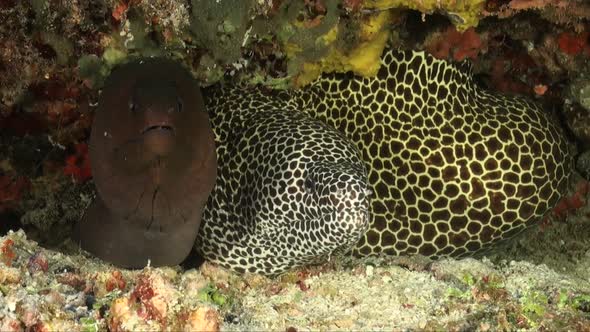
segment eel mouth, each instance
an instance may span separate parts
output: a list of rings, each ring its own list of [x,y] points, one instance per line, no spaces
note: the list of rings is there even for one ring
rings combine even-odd
[[[174,135],[175,131],[175,129],[172,125],[168,124],[159,124],[155,125],[150,125],[144,128],[140,134],[145,135],[153,131],[157,131],[161,133],[162,134],[168,133],[172,135]]]

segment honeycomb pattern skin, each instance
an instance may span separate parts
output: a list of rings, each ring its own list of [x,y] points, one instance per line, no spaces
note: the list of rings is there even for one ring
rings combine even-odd
[[[204,258],[239,272],[250,272],[272,275],[280,274],[293,267],[325,261],[334,255],[348,252],[368,229],[369,206],[367,170],[357,147],[337,130],[289,106],[288,94],[268,94],[261,88],[234,88],[205,91],[207,107],[214,130],[218,166],[216,184],[203,213],[203,221],[195,247]]]
[[[218,161],[218,180],[204,212],[196,248],[206,258],[236,271],[277,275],[293,267],[322,261],[335,254],[352,250],[357,255],[389,254],[398,255],[419,253],[430,257],[459,256],[473,253],[517,234],[546,214],[566,191],[572,169],[572,157],[562,132],[538,106],[524,98],[504,96],[485,91],[473,84],[469,64],[451,64],[420,52],[390,50],[382,57],[380,70],[375,78],[363,78],[348,74],[327,74],[302,90],[271,92],[258,87],[223,89],[212,88],[204,93],[215,136]],[[368,188],[372,193],[369,203]]]
[[[505,96],[484,91],[472,82],[471,69],[467,63],[451,64],[421,52],[390,50],[383,55],[381,68],[376,78],[362,78],[349,74],[327,74],[303,90],[294,93],[291,101],[300,109],[338,129],[354,142],[361,151],[369,171],[369,181],[374,192],[372,199],[370,228],[353,250],[357,255],[386,254],[397,255],[417,253],[432,257],[459,256],[478,251],[501,239],[509,238],[536,222],[553,207],[566,190],[572,167],[572,159],[562,132],[539,107],[523,98]]]

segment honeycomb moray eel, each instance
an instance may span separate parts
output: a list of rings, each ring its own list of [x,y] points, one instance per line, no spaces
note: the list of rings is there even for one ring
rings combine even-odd
[[[178,264],[191,252],[201,221],[201,213],[215,182],[216,174],[215,144],[213,134],[198,85],[189,72],[176,62],[160,58],[134,60],[115,68],[107,80],[100,96],[91,132],[89,151],[92,171],[98,195],[74,230],[74,239],[84,249],[98,257],[121,267],[142,268],[150,261],[152,266],[173,265]]]
[[[360,151],[368,169],[368,179],[372,192],[368,230],[352,250],[357,255],[386,254],[397,255],[417,253],[432,257],[461,256],[481,250],[502,239],[507,239],[533,224],[552,208],[566,191],[572,168],[572,159],[562,132],[539,107],[523,98],[504,96],[485,91],[474,84],[469,63],[451,64],[421,52],[390,50],[384,53],[378,75],[373,78],[356,77],[352,74],[327,74],[302,90],[283,92],[273,96],[261,88],[235,88],[205,94],[216,137],[220,176],[213,195],[204,212],[205,223],[197,239],[197,248],[205,257],[235,270],[277,274],[293,266],[309,263],[330,254],[339,243],[338,251],[343,251],[357,234],[346,234],[348,219],[338,221],[335,213],[316,218],[328,196],[316,194],[329,182],[314,180],[309,185],[313,194],[309,197],[307,178],[345,177],[355,195],[362,195],[362,171],[355,161],[354,149],[340,140],[329,139],[310,130],[311,122],[298,118],[305,113],[345,133]],[[332,163],[317,174],[312,164],[287,163],[285,157],[300,153],[300,158],[333,155]],[[337,164],[348,169],[333,173]],[[232,219],[234,213],[240,220]]]
[[[572,157],[562,131],[541,108],[524,98],[501,95],[483,90],[473,82],[470,63],[451,64],[423,52],[390,50],[382,56],[380,70],[375,78],[362,78],[347,74],[326,75],[292,97],[293,108],[302,110],[340,130],[359,147],[369,170],[369,181],[375,194],[372,200],[370,228],[355,248],[354,253],[364,255],[384,253],[393,255],[418,254],[429,256],[461,256],[478,251],[501,239],[507,239],[533,224],[549,211],[566,192],[573,167]]]
[[[218,172],[217,181],[203,214],[203,225],[198,235],[196,247],[202,256],[225,267],[241,272],[247,271],[269,275],[279,274],[295,266],[322,262],[334,255],[349,251],[367,230],[369,219],[369,193],[366,167],[356,146],[334,128],[292,107],[289,103],[288,94],[268,94],[261,88],[236,87],[226,90],[210,90],[205,94],[217,144]]]

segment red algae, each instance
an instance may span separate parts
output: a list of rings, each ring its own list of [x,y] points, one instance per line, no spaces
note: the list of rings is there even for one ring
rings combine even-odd
[[[63,169],[64,175],[70,176],[78,183],[83,183],[92,177],[90,160],[88,154],[88,145],[85,143],[79,143],[74,146],[75,150],[74,154],[68,156],[65,161],[65,165]]]
[[[455,27],[450,27],[441,34],[433,41],[428,45],[426,45],[426,50],[431,53],[437,58],[442,59],[450,59],[456,61],[461,61],[465,59],[470,59],[475,60],[481,52],[485,50],[486,46],[485,42],[475,30],[474,28],[470,28],[463,32],[459,32]]]
[[[590,183],[585,180],[580,180],[576,185],[575,191],[572,195],[564,197],[561,199],[553,210],[553,213],[558,217],[562,218],[585,205]]]
[[[124,290],[126,286],[126,282],[123,277],[122,273],[118,270],[116,270],[112,272],[112,276],[111,278],[107,280],[105,287],[108,292],[110,292],[116,289],[123,290]]]
[[[20,176],[0,175],[0,213],[15,209],[19,204],[24,194],[28,192],[31,187],[31,183],[26,177]]]
[[[571,55],[576,55],[580,54],[585,50],[587,54],[590,53],[590,48],[588,44],[588,33],[576,34],[569,32],[564,32],[559,35],[557,41],[560,50],[565,53]]]
[[[12,266],[13,261],[16,259],[16,255],[13,248],[14,245],[14,241],[10,239],[6,239],[2,244],[0,247],[0,261],[6,265],[7,266]]]

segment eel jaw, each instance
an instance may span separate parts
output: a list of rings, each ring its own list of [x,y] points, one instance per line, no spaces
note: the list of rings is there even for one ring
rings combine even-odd
[[[165,122],[157,124],[149,124],[142,130],[141,134],[143,138],[146,148],[150,151],[156,155],[161,156],[166,156],[173,150],[176,133],[175,127],[170,123]]]

